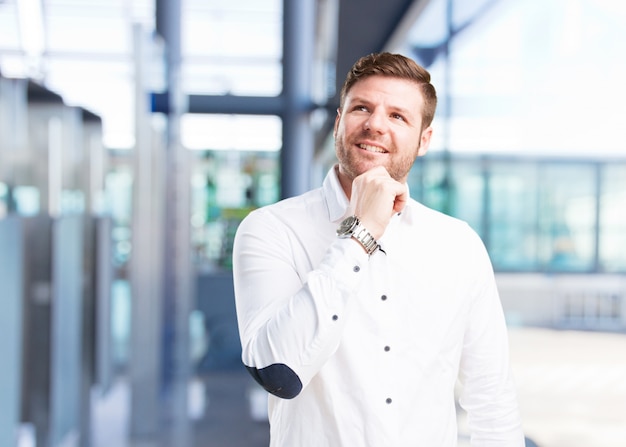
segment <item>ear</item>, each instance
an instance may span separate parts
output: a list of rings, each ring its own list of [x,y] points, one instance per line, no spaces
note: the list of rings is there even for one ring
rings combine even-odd
[[[420,146],[418,150],[418,156],[422,156],[426,155],[430,145],[433,130],[431,126],[428,127],[422,131],[420,138]]]
[[[337,134],[337,131],[340,119],[341,119],[341,108],[338,108],[337,110],[337,114],[335,120],[333,133],[333,137],[336,138]]]

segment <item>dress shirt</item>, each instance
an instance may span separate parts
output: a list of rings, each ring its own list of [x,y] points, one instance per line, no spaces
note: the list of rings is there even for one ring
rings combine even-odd
[[[269,393],[270,446],[275,447],[455,447],[458,439],[455,403],[455,386],[459,378],[463,391],[458,402],[467,412],[472,446],[524,447],[514,385],[510,374],[507,331],[490,261],[480,238],[466,223],[423,206],[411,198],[402,212],[394,216],[380,240],[381,249],[368,256],[356,240],[337,238],[336,231],[349,205],[334,169],[330,170],[321,188],[253,211],[243,220],[236,234],[233,257],[234,284],[243,363]]]

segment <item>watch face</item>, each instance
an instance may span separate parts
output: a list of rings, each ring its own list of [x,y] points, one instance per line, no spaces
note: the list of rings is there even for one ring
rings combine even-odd
[[[338,229],[337,230],[337,234],[341,236],[351,235],[354,228],[358,222],[358,219],[354,216],[350,216],[342,221]]]

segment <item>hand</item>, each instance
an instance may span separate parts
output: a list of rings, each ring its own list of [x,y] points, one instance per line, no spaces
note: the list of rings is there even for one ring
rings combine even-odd
[[[367,230],[377,239],[382,236],[393,215],[401,211],[407,203],[408,193],[406,186],[392,178],[384,167],[378,166],[356,177],[352,184],[350,206],[351,212],[359,218]]]

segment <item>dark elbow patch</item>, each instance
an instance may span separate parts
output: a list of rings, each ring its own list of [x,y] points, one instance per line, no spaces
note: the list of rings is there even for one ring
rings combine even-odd
[[[280,398],[287,399],[291,399],[297,396],[302,389],[302,383],[296,373],[285,364],[273,364],[260,369],[253,367],[246,366],[246,368],[255,380],[268,392]]]

